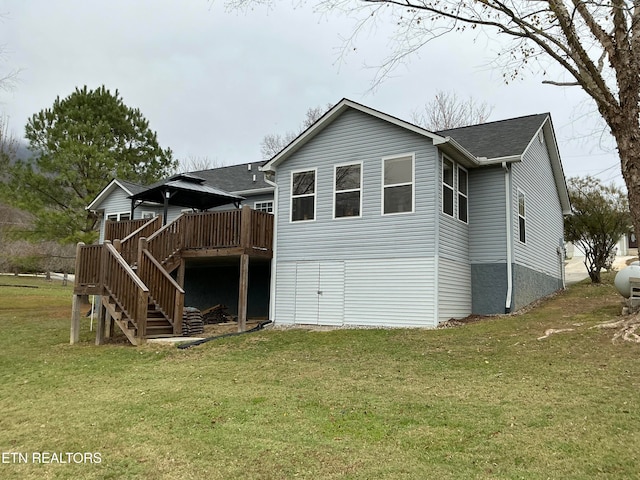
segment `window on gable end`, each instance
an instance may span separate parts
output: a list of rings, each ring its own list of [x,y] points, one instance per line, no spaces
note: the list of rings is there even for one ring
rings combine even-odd
[[[361,209],[361,194],[362,172],[362,164],[356,164],[335,166],[334,173],[334,187],[335,191],[334,198],[334,218],[349,217],[359,217]]]
[[[395,157],[388,157],[383,159],[383,215],[402,213],[413,213],[414,178],[413,174],[414,166],[414,159],[413,155],[406,155]]]
[[[316,175],[316,170],[308,170],[310,171],[292,172],[292,179],[291,202],[291,222],[315,220]]]

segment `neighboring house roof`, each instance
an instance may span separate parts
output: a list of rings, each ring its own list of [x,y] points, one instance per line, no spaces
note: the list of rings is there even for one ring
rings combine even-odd
[[[154,184],[131,196],[132,200],[146,201],[157,203],[164,203],[166,193],[170,195],[169,200],[169,204],[201,210],[205,210],[222,205],[241,202],[243,197],[231,194],[225,191],[206,184],[204,178],[191,174],[179,174],[173,176],[166,180]]]
[[[264,174],[259,169],[265,162],[252,162],[248,163],[192,172],[190,173],[202,178],[209,184],[226,191],[238,194],[245,195],[255,191],[271,191],[275,188],[264,180]]]
[[[270,192],[275,188],[264,180],[264,173],[258,169],[264,162],[260,162],[253,162],[185,173],[180,175],[184,177],[197,177],[203,180],[206,185],[225,193],[240,196]],[[113,179],[96,197],[85,209],[96,210],[105,199],[117,188],[121,188],[127,196],[134,196],[146,190],[154,188],[165,183],[167,180],[160,181],[149,186],[145,186],[119,179]]]
[[[103,201],[117,188],[121,189],[129,196],[136,194],[144,190],[147,187],[134,183],[119,179],[112,179],[109,183],[94,199],[86,208],[88,210],[96,210]]]
[[[435,133],[445,137],[450,136],[477,157],[491,159],[504,158],[523,154],[550,114],[545,113],[474,125],[439,131]]]

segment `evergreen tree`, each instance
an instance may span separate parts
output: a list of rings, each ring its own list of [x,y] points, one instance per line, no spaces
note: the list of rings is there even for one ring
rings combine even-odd
[[[90,243],[97,238],[97,216],[84,209],[113,176],[141,184],[149,184],[173,172],[177,165],[170,149],[161,149],[156,134],[149,127],[149,123],[138,110],[125,105],[117,90],[113,94],[103,86],[89,91],[86,86],[63,99],[57,98],[52,106],[32,116],[26,126],[26,136],[34,156],[29,160],[17,161],[9,170],[9,176],[3,187],[5,201],[33,213],[35,217],[34,237],[55,240],[63,243],[82,241]]]

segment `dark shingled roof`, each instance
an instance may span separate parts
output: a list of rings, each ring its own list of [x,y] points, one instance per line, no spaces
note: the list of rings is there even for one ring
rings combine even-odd
[[[265,162],[260,161],[222,167],[213,169],[190,172],[190,174],[204,179],[207,184],[229,192],[241,192],[258,189],[269,188],[274,188],[264,181],[264,173],[258,170]],[[253,179],[255,174],[255,182]]]
[[[538,114],[475,125],[439,131],[435,133],[444,137],[450,136],[476,157],[499,158],[522,154],[549,114]]]
[[[139,193],[147,188],[147,187],[141,185],[136,183],[131,182],[124,180],[118,179],[117,181],[130,191],[133,195]]]

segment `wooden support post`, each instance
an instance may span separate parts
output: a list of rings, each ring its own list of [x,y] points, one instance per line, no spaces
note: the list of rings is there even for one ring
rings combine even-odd
[[[179,286],[184,290],[185,273],[186,269],[186,262],[184,258],[180,258],[180,264],[177,271],[177,276],[176,280]]]
[[[247,205],[243,205],[241,212],[240,238],[240,247],[247,249],[251,246],[251,208]]]
[[[72,300],[72,314],[70,330],[70,344],[74,344],[79,342],[81,306],[81,300],[82,296],[74,293]],[[81,248],[85,244],[82,242],[78,242],[76,250],[75,271],[78,279],[78,275],[81,266],[80,255]]]
[[[141,267],[143,254],[143,250],[144,250],[148,248],[148,241],[146,237],[141,237],[138,241],[138,249],[137,256],[136,260],[138,269],[142,268]],[[138,273],[139,277],[140,273]],[[137,271],[140,272],[140,270]]]
[[[105,333],[106,335],[105,326],[105,321],[104,308],[102,304],[100,296],[94,297],[94,304],[97,309],[97,324],[95,345],[101,345],[104,343]]]
[[[75,344],[79,342],[80,327],[81,305],[81,301],[82,295],[74,294],[72,304],[72,314],[70,334],[70,344]]]
[[[105,317],[105,337],[110,339],[113,338],[115,331],[115,321],[114,319],[106,308],[107,307],[104,307]]]
[[[249,254],[242,254],[240,257],[240,271],[239,290],[238,313],[238,331],[242,332],[246,331],[248,292]]]

